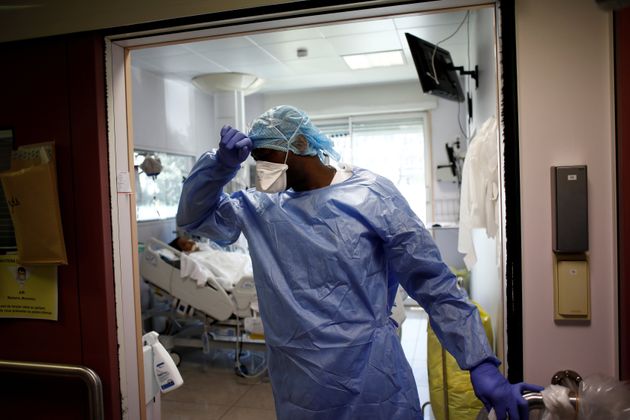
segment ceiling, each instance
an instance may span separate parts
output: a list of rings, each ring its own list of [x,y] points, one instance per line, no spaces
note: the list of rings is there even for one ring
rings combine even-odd
[[[259,91],[263,93],[382,83],[388,83],[417,80],[417,76],[404,34],[407,32],[435,44],[451,36],[466,18],[466,11],[460,11],[324,25],[254,33],[246,35],[140,49],[132,51],[132,66],[169,78],[187,81],[198,75],[210,73],[237,72],[254,74],[265,81]],[[358,70],[351,70],[340,56],[353,54],[397,50],[404,50],[406,65]],[[439,45],[451,52],[455,65],[467,66],[468,26],[465,22],[456,34]],[[307,48],[307,57],[297,57],[297,49]]]

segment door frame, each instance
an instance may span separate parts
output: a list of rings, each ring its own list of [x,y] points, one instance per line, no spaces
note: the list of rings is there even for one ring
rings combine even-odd
[[[384,0],[330,4],[314,1],[267,6],[134,26],[105,37],[110,186],[115,279],[123,418],[146,418],[145,407],[139,396],[145,396],[142,369],[142,346],[138,339],[141,331],[140,314],[139,269],[135,247],[137,242],[135,206],[133,167],[133,137],[131,118],[130,64],[129,55],[130,50],[161,43],[174,43],[260,31],[334,22],[352,21],[371,18],[491,6],[495,8],[495,23],[497,78],[501,151],[500,155],[502,211],[502,270],[500,274],[505,292],[502,304],[505,336],[502,341],[504,367],[510,381],[517,382],[523,380],[520,202],[518,141],[514,1],[445,0],[435,1],[400,2]]]
[[[619,316],[618,326],[619,344],[618,350],[619,358],[619,380],[630,380],[630,247],[626,242],[630,237],[630,223],[626,217],[630,212],[630,165],[628,161],[630,157],[630,28],[630,8],[614,11],[615,95],[617,166],[616,170],[617,180],[617,246],[618,278],[618,300],[617,305]]]

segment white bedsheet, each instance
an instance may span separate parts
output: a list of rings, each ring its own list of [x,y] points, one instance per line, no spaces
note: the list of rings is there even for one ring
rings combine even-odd
[[[187,254],[181,253],[181,268],[180,270],[182,278],[188,277],[196,281],[198,286],[204,286],[208,278],[216,280],[226,291],[231,292],[240,279],[246,276],[252,276],[252,267],[250,257],[246,254],[238,252],[228,252],[211,249],[209,250],[194,252]]]

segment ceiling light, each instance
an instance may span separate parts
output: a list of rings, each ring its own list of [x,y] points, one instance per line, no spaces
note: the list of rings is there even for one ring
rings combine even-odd
[[[262,87],[264,80],[252,74],[232,72],[230,73],[214,73],[202,75],[193,78],[192,83],[197,87],[203,91],[210,94],[219,91],[241,91],[246,95],[253,93]]]
[[[372,68],[375,67],[385,67],[406,64],[402,50],[395,50],[393,51],[388,51],[362,54],[346,55],[342,57],[346,63],[352,70]]]

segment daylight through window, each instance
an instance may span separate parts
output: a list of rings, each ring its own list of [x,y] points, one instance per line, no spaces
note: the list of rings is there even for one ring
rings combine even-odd
[[[427,181],[426,168],[430,167],[425,160],[430,155],[426,150],[424,113],[407,113],[405,114],[387,114],[351,117],[327,120],[315,121],[316,126],[334,141],[335,148],[341,155],[342,162],[368,169],[391,180],[401,192],[417,215],[424,221],[427,213]]]

